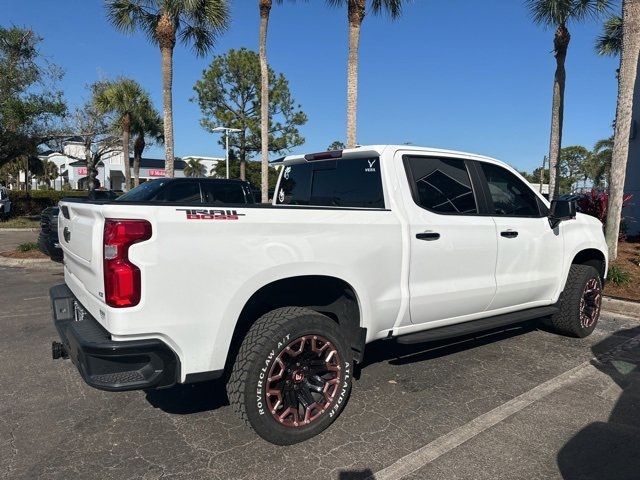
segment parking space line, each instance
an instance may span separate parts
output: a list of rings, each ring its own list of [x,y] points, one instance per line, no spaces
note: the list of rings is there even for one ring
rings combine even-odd
[[[416,471],[483,432],[545,397],[562,388],[599,371],[589,360],[582,363],[576,367],[545,382],[459,427],[401,458],[389,466],[368,478],[372,480],[398,480]],[[603,360],[610,358],[612,354],[623,349],[625,344],[634,344],[640,341],[640,335],[629,339],[610,351],[596,357]]]

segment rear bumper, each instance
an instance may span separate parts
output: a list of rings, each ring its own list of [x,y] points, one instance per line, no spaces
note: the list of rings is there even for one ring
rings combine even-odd
[[[116,391],[161,388],[173,386],[180,377],[180,362],[175,353],[163,342],[157,339],[126,341],[113,341],[110,334],[85,310],[65,283],[51,287],[50,292],[54,323],[61,339],[65,353],[72,361],[87,384],[101,390]]]

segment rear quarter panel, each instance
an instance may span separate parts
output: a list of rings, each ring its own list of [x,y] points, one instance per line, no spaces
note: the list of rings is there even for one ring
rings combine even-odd
[[[112,204],[101,207],[103,218],[144,218],[152,222],[152,239],[130,247],[129,259],[141,268],[142,296],[140,304],[132,308],[114,309],[99,304],[98,313],[115,340],[142,338],[162,338],[180,355],[183,379],[185,374],[224,368],[229,344],[239,315],[249,298],[261,287],[279,279],[305,275],[335,276],[350,284],[356,292],[361,312],[361,322],[371,335],[393,325],[399,308],[401,276],[401,232],[397,217],[389,210],[349,210],[301,208],[237,208],[237,220],[189,219],[183,207],[161,206],[132,206]]]

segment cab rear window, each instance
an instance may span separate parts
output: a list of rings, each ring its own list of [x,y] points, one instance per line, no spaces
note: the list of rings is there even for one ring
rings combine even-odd
[[[307,162],[285,166],[276,197],[276,204],[362,208],[385,208],[379,158],[357,158]]]

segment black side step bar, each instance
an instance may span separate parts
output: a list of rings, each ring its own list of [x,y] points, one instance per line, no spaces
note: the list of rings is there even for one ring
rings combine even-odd
[[[551,315],[555,313],[559,310],[557,306],[549,306],[539,307],[466,322],[422,331],[408,334],[397,337],[396,341],[401,344],[414,344],[457,337],[478,332],[489,330],[523,322]]]

